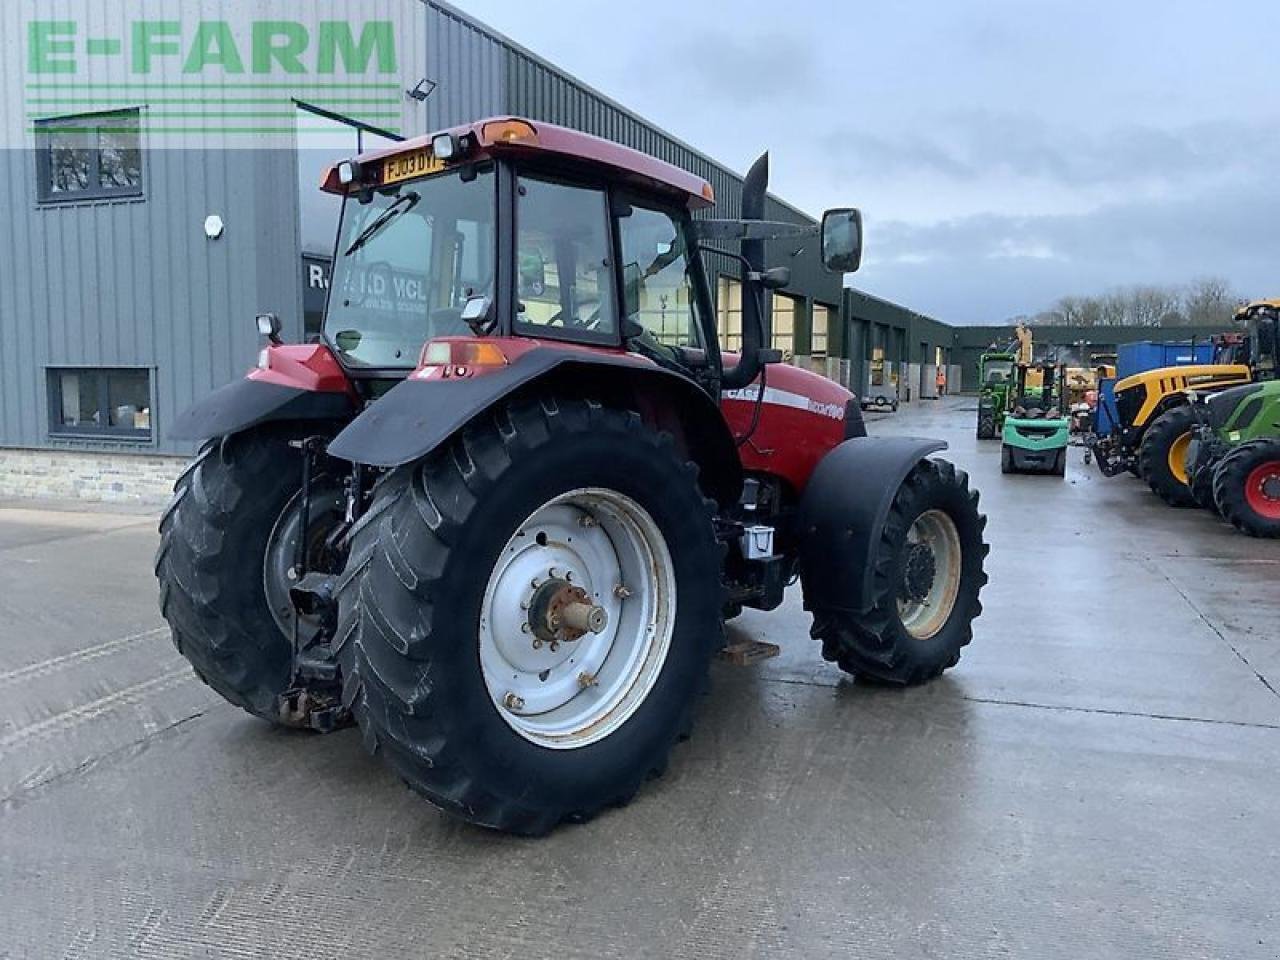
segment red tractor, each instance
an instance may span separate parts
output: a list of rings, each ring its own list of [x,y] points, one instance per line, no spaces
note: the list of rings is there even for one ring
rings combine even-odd
[[[765,239],[816,233],[828,270],[855,271],[861,255],[861,218],[857,210],[828,210],[819,228],[763,221],[768,158],[755,163],[743,186],[742,220],[693,219],[692,212],[713,205],[711,185],[683,170],[619,145],[549,124],[494,118],[335,164],[322,188],[345,199],[321,344],[283,346],[274,316],[257,318],[267,343],[256,369],[181,415],[174,434],[205,441],[163,518],[156,571],[174,642],[204,680],[229,701],[273,722],[327,730],[354,720],[367,746],[429,800],[472,823],[533,835],[629,801],[688,731],[697,694],[707,686],[710,659],[725,645],[723,621],[743,608],[774,609],[797,577],[824,656],[857,677],[899,685],[924,683],[956,663],[981,607],[986,523],[964,473],[934,456],[942,441],[867,437],[857,398],[830,380],[786,365],[765,345],[763,293],[788,282],[787,269],[764,266]],[[741,355],[721,354],[704,254],[741,262],[744,287]]]

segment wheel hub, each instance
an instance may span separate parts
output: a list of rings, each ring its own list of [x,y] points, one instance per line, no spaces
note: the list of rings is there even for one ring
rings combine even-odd
[[[1266,499],[1274,501],[1280,501],[1280,472],[1276,472],[1266,477],[1261,484],[1261,492]]]
[[[560,644],[577,641],[588,632],[600,634],[608,624],[608,613],[603,607],[591,603],[585,589],[568,581],[556,578],[548,580],[535,588],[529,603],[528,624],[534,637],[532,644],[536,650],[546,643],[552,652],[556,652]]]
[[[933,586],[937,569],[936,559],[930,545],[922,542],[908,544],[902,585],[900,593],[901,598],[909,601],[920,602],[927,598]]]

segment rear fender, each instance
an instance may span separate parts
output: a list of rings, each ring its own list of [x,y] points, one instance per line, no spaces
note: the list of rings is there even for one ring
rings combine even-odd
[[[802,497],[799,511],[800,567],[805,609],[863,614],[871,608],[873,572],[870,561],[883,530],[895,496],[904,479],[921,460],[947,447],[944,441],[905,437],[866,437],[847,440],[831,451],[818,465]]]
[[[264,366],[252,370],[246,378],[221,387],[194,404],[177,417],[167,434],[171,439],[200,441],[233,434],[263,423],[275,421],[349,421],[356,410],[355,396],[349,380],[332,354],[322,344],[267,347]]]
[[[328,447],[328,455],[371,466],[390,468],[410,463],[429,454],[473,420],[506,399],[537,395],[578,396],[635,408],[649,425],[673,434],[682,452],[698,465],[703,490],[725,508],[738,500],[742,486],[742,467],[733,439],[714,401],[690,379],[628,354],[537,346],[515,356],[509,364],[483,373],[445,379],[416,373],[375,401],[342,431]]]

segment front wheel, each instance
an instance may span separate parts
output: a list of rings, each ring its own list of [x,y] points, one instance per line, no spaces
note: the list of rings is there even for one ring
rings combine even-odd
[[[1142,439],[1139,449],[1139,471],[1152,490],[1169,505],[1180,508],[1194,506],[1195,501],[1189,486],[1189,478],[1186,467],[1186,455],[1192,439],[1194,416],[1189,406],[1184,404],[1172,408],[1162,414],[1149,426]]]
[[[673,743],[689,731],[695,697],[707,684],[710,657],[723,645],[720,551],[713,526],[714,506],[700,494],[694,467],[675,452],[670,436],[648,429],[636,414],[580,401],[547,401],[502,407],[419,463],[401,468],[381,480],[365,523],[356,530],[339,603],[338,639],[345,694],[370,748],[378,751],[410,786],[447,811],[480,825],[523,834],[542,834],[564,820],[586,820],[604,808],[628,803],[644,779],[661,773]]]
[[[811,635],[822,641],[823,657],[858,677],[896,685],[912,685],[927,682],[958,662],[962,648],[972,639],[972,622],[981,612],[979,593],[988,580],[983,567],[988,548],[983,537],[986,519],[978,510],[978,493],[969,489],[967,475],[946,461],[923,460],[912,470],[897,492],[875,554],[870,558],[874,568],[873,605],[867,614],[856,618],[846,613],[816,611]]]
[[[1280,537],[1280,440],[1259,440],[1244,443],[1231,450],[1219,463],[1214,473],[1214,496],[1221,515],[1242,532],[1250,536],[1272,538]]]

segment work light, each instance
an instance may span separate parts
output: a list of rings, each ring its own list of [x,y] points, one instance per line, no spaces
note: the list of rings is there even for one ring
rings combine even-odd
[[[436,135],[432,138],[431,145],[432,152],[437,159],[447,162],[455,158],[458,152],[458,144],[453,135],[446,133]]]

